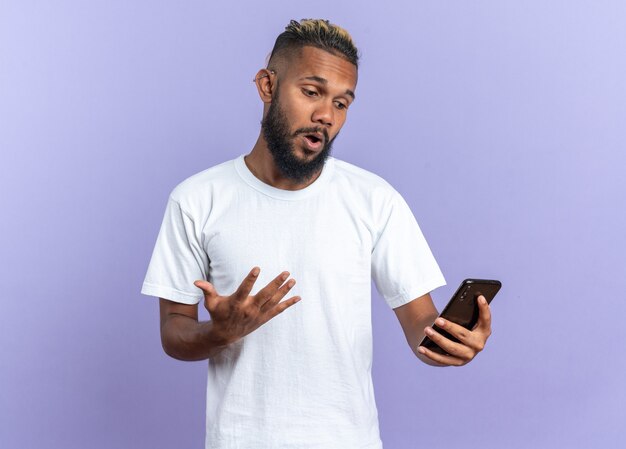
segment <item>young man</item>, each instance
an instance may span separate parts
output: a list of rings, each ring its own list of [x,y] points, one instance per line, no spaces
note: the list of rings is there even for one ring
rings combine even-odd
[[[259,71],[254,80],[264,107],[261,132],[251,152],[192,176],[173,189],[142,290],[144,294],[160,297],[162,346],[168,355],[181,360],[208,360],[206,448],[381,448],[371,376],[372,350],[370,290],[372,276],[381,295],[395,311],[412,350],[420,360],[433,365],[461,365],[470,361],[483,347],[490,333],[489,305],[481,301],[479,325],[471,332],[449,322],[438,324],[460,339],[460,344],[447,339],[430,328],[438,313],[428,292],[446,283],[406,202],[386,181],[371,173],[329,156],[332,144],[344,124],[356,92],[358,53],[347,31],[324,20],[293,21],[277,39],[267,67]],[[450,355],[441,355],[417,346],[425,332]],[[198,322],[198,304],[201,300],[211,316],[210,321]]]

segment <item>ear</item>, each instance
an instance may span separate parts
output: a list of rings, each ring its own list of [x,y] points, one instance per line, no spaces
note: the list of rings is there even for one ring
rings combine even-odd
[[[259,95],[262,101],[267,104],[271,103],[272,99],[276,86],[276,72],[272,70],[268,69],[260,69],[257,73],[253,81],[255,82]]]

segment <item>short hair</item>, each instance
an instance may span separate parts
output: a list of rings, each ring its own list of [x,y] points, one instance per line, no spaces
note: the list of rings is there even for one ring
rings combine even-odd
[[[306,46],[310,46],[318,48],[343,58],[355,65],[358,69],[358,51],[349,33],[344,29],[323,19],[302,19],[301,21],[291,20],[289,24],[281,34],[277,37],[269,59],[268,68],[275,56],[294,51],[298,51]]]

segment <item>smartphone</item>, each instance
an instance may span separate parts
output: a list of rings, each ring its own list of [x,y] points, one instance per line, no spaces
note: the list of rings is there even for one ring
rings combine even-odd
[[[480,295],[484,295],[489,305],[501,287],[501,282],[496,280],[466,279],[461,284],[439,316],[447,320],[458,324],[470,330],[475,326],[478,320],[479,312],[477,300]],[[424,346],[434,352],[446,355],[447,353],[427,336],[421,341],[420,346]],[[460,342],[456,338],[436,325],[432,325],[433,329],[454,342]]]

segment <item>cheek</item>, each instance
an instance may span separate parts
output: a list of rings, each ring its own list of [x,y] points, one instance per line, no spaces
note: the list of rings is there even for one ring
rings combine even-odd
[[[312,126],[311,115],[312,113],[311,108],[307,108],[305,104],[294,104],[284,109],[287,121],[291,130],[294,131],[298,129]]]
[[[281,103],[286,113],[293,117],[298,117],[301,121],[301,118],[311,114],[314,107],[313,103],[310,99],[303,95],[299,88],[295,88],[289,91],[284,98],[281,95]]]
[[[339,112],[335,114],[335,118],[334,131],[335,135],[338,134],[340,130],[341,130],[345,123],[347,118],[345,113],[344,113]]]

